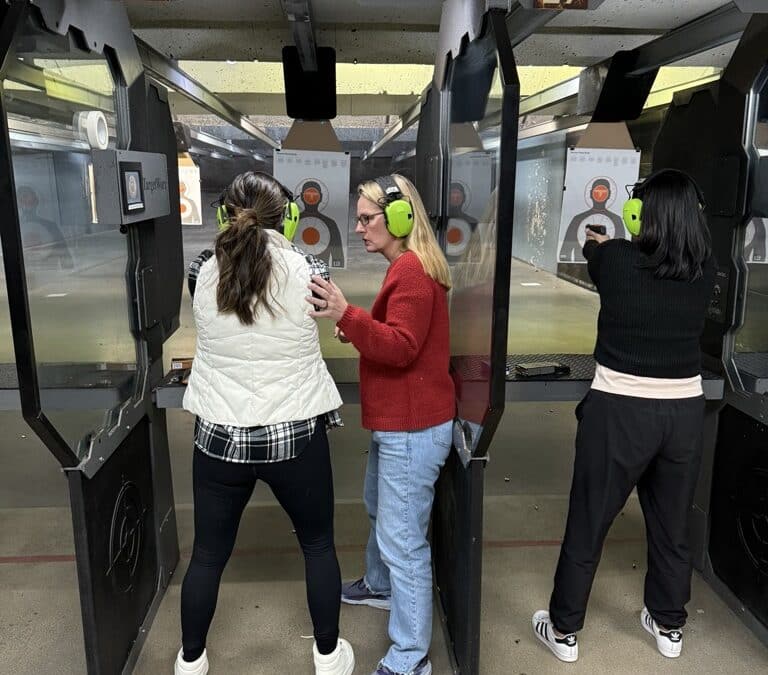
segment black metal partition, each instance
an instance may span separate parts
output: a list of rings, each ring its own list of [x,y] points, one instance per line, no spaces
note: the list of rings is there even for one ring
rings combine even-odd
[[[88,673],[130,673],[156,609],[179,559],[164,412],[152,405],[151,389],[162,377],[162,344],[177,327],[182,283],[181,225],[178,210],[176,147],[166,92],[146,79],[123,4],[118,2],[42,0],[31,2],[15,0],[0,4],[0,196],[2,249],[16,364],[0,365],[3,376],[17,391],[23,416],[63,468],[69,484]]]
[[[768,13],[753,15],[719,83],[676,95],[656,145],[653,168],[674,167],[690,172],[702,186],[707,203],[707,216],[719,271],[701,346],[710,367],[722,367],[729,384],[721,403],[709,405],[707,442],[692,515],[692,543],[695,563],[710,583],[764,642],[768,643],[768,453],[766,446],[768,412],[764,383],[768,374],[768,324],[766,320],[765,221],[768,216],[765,199],[768,188],[768,107],[765,93],[768,71]],[[752,11],[768,12],[768,8],[752,7]]]
[[[504,407],[504,386],[518,118],[519,81],[503,12],[492,11],[487,14],[483,32],[450,63],[447,95],[444,100],[447,128],[445,153],[447,167],[443,182],[445,208],[438,226],[444,237],[451,227],[468,238],[461,255],[451,256],[454,285],[451,297],[452,367],[457,393],[458,417],[454,437],[457,453],[452,453],[438,483],[433,520],[433,555],[437,590],[456,671],[475,674],[479,669],[483,495],[485,456]],[[451,190],[458,190],[484,205],[484,216],[475,223],[450,212]],[[500,120],[479,134],[474,124],[493,114]],[[459,243],[459,239],[447,239],[446,248]]]

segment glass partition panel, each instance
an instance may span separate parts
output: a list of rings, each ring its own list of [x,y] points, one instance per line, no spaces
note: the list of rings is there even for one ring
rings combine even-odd
[[[497,215],[501,148],[501,116],[498,112],[500,101],[488,94],[493,91],[500,95],[502,86],[493,33],[489,31],[485,37],[469,45],[466,53],[454,64],[451,79],[449,142],[450,154],[446,211],[448,216],[445,235],[446,255],[450,264],[454,286],[451,296],[451,340],[452,362],[456,375],[459,417],[471,428],[472,450],[478,445],[481,429],[491,404],[491,364],[494,297],[498,231]]]
[[[135,396],[137,385],[137,350],[130,323],[131,311],[128,290],[128,244],[117,223],[100,221],[96,212],[91,147],[116,147],[115,85],[109,65],[102,55],[81,51],[70,36],[55,36],[37,30],[31,18],[17,42],[15,56],[2,83],[2,99],[9,129],[16,196],[42,410],[81,459],[88,450],[91,438],[118,423],[121,409]]]
[[[513,257],[536,270],[557,273],[557,261],[558,235],[563,196],[566,151],[566,131],[557,131],[527,139],[521,140],[518,146],[516,187],[515,194],[515,225],[513,236]]]
[[[768,219],[754,217],[747,226],[745,234],[744,258],[748,271],[748,281],[746,297],[744,322],[735,339],[735,362],[740,371],[745,386],[751,390],[759,389],[759,393],[768,393],[768,259],[766,255],[766,229],[768,225]]]
[[[747,224],[744,236],[743,258],[748,270],[744,322],[736,337],[734,359],[744,385],[747,390],[763,394],[768,392],[768,253],[766,249],[766,229],[768,225],[768,218],[756,216]],[[768,172],[765,167],[768,157],[768,82],[763,87],[757,103],[753,141],[756,157],[756,185],[753,191],[754,206],[758,212],[765,203],[764,195],[768,189]],[[763,216],[768,214],[758,213]]]
[[[519,143],[518,149],[515,203],[515,221],[510,293],[510,318],[508,334],[508,353],[525,355],[548,354],[589,354],[594,348],[596,320],[600,300],[595,292],[557,276],[566,164],[568,145],[574,143],[573,134],[560,130],[526,138]]]
[[[0,247],[0,388],[11,388],[10,383],[15,381],[16,376],[14,364],[15,360],[13,349],[11,324],[10,320],[6,280],[2,247]]]
[[[205,250],[214,250],[216,237],[219,232],[216,214],[218,202],[224,190],[237,175],[247,171],[263,171],[271,173],[272,161],[272,148],[262,141],[252,137],[175,92],[170,92],[175,130],[177,134],[181,217],[184,269],[179,324],[179,328],[166,343],[164,349],[164,366],[167,373],[173,361],[194,358],[196,336],[192,308],[192,299],[188,291],[187,275],[190,263]],[[275,117],[261,118],[251,117],[250,121],[265,130],[270,137],[282,140],[287,129],[274,126]]]

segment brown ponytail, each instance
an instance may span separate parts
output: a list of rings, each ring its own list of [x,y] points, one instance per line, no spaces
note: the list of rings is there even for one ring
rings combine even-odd
[[[268,300],[269,288],[272,271],[272,259],[268,246],[269,236],[263,229],[275,229],[281,221],[286,199],[279,183],[266,174],[248,172],[237,176],[222,196],[230,219],[229,225],[216,239],[215,249],[219,270],[219,280],[217,290],[217,309],[223,313],[234,312],[244,325],[251,325],[254,321],[258,311],[262,306],[273,317],[274,311]]]

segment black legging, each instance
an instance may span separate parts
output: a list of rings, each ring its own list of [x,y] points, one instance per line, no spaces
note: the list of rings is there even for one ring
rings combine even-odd
[[[322,417],[309,443],[296,459],[267,464],[238,464],[209,457],[196,448],[193,465],[195,536],[192,558],[182,585],[181,602],[182,639],[185,660],[194,661],[202,654],[216,605],[221,576],[233,549],[241,516],[258,478],[268,484],[292,521],[304,554],[308,604],[318,649],[321,654],[332,653],[337,646],[341,588],[340,571],[335,549],[333,527],[334,501],[332,474],[327,437]]]

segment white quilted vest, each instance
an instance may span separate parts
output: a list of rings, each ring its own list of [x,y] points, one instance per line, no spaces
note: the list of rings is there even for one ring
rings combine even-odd
[[[216,298],[219,271],[215,255],[203,264],[196,283],[193,310],[197,331],[196,351],[183,405],[184,409],[210,422],[241,427],[260,426],[307,419],[338,408],[342,400],[322,358],[316,321],[308,315],[312,308],[306,301],[310,272],[305,258],[290,248],[290,244],[278,232],[267,230],[270,237],[269,248],[273,260],[272,279],[268,296],[275,311],[275,318],[262,308],[251,326],[242,325],[235,314],[218,313]]]

